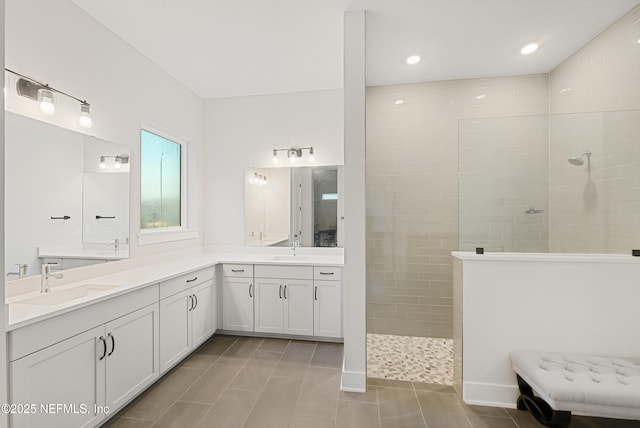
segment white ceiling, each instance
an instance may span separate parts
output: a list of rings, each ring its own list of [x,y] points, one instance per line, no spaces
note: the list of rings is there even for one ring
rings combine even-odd
[[[464,78],[526,74],[548,72],[632,8],[639,4],[640,0],[135,0],[73,0],[76,4],[203,98],[212,98],[342,88],[342,19],[345,10],[367,10],[367,81],[369,85],[378,85]],[[536,40],[543,42],[542,48],[530,56],[523,56],[518,52],[523,45]],[[405,58],[412,54],[422,55],[422,61],[416,66],[406,65]]]

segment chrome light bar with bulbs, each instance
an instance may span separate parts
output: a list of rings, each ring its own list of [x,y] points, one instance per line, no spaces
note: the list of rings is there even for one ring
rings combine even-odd
[[[106,164],[106,159],[109,158],[114,158],[114,165],[113,165],[115,169],[120,169],[121,165],[124,164],[128,164],[129,162],[129,156],[125,154],[121,155],[109,156],[104,155],[100,156],[100,161],[99,166],[101,169],[105,169],[107,165]]]
[[[278,152],[282,151],[286,152],[288,158],[291,163],[295,163],[296,159],[302,158],[304,150],[308,150],[308,160],[312,162],[314,159],[314,147],[307,147],[297,148],[293,147],[291,148],[285,148],[281,149],[279,148],[273,149],[273,163],[275,164],[279,163]]]
[[[18,95],[31,99],[38,102],[40,109],[44,114],[51,115],[55,114],[55,93],[63,95],[79,102],[80,104],[80,112],[78,120],[80,126],[87,128],[92,128],[91,108],[88,102],[62,91],[52,87],[45,83],[42,83],[37,80],[7,68],[4,70],[19,77],[16,83],[16,88]]]

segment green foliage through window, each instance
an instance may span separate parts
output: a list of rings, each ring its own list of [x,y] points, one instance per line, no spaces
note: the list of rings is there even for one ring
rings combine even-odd
[[[151,229],[177,227],[181,227],[181,164],[182,148],[181,144],[175,142],[145,130],[141,130],[141,229]]]

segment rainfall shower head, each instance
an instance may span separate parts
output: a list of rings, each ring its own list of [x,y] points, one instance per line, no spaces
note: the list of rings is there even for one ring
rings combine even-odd
[[[568,160],[569,163],[576,166],[580,166],[584,164],[584,159],[582,159],[586,156],[588,160],[589,160],[592,154],[591,150],[587,149],[587,150],[577,156],[570,157]]]

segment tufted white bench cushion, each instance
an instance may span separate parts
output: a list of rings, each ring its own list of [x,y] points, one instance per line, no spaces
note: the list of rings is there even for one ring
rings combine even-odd
[[[576,412],[583,415],[630,419],[640,419],[640,358],[620,358],[551,353],[529,352],[518,351],[511,354],[512,367],[518,375],[530,385],[534,392],[555,410]]]

